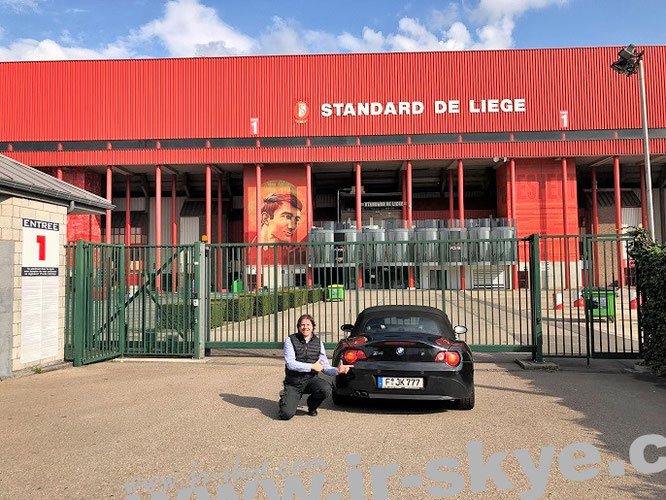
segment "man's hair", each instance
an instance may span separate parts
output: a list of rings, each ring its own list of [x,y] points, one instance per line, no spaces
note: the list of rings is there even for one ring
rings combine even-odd
[[[316,327],[316,324],[313,317],[309,314],[305,314],[301,315],[298,319],[297,324],[297,328],[301,328],[300,327],[301,324],[304,319],[308,319],[312,324],[313,328]]]
[[[290,193],[272,193],[263,200],[263,204],[261,208],[261,213],[267,213],[270,218],[273,218],[276,211],[282,203],[289,203],[293,207],[299,210],[302,210],[302,204],[294,194]]]

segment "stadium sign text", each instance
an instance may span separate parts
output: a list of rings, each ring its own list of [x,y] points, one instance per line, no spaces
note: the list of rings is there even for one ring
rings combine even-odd
[[[373,116],[404,115],[422,115],[426,109],[426,105],[420,101],[402,101],[390,102],[371,102],[323,103],[320,107],[321,117]],[[471,114],[492,113],[521,113],[526,111],[526,99],[522,98],[506,99],[470,99],[465,105],[464,111]],[[460,100],[436,100],[428,108],[433,114],[459,114],[464,110]]]

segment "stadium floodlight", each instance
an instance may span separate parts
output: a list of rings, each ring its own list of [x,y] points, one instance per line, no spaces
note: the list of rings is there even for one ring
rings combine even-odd
[[[619,51],[618,54],[619,59],[611,64],[611,68],[620,74],[630,77],[638,71],[639,77],[640,101],[643,133],[644,151],[645,180],[647,195],[648,225],[651,238],[654,240],[655,236],[654,230],[654,213],[652,191],[652,181],[650,160],[646,102],[645,89],[645,81],[643,63],[644,50],[639,52],[632,43]]]

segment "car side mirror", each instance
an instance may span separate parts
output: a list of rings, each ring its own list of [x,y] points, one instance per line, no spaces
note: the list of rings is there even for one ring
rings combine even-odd
[[[454,332],[458,335],[465,335],[467,331],[467,329],[466,327],[461,325],[458,325],[454,327]]]
[[[344,332],[351,332],[353,329],[353,325],[351,324],[344,324],[341,326],[341,330]]]

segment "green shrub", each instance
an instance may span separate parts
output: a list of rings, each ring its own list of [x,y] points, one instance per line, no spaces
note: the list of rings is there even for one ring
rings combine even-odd
[[[637,280],[641,303],[640,312],[640,322],[643,333],[643,353],[646,365],[655,373],[659,375],[666,375],[666,295],[663,290],[666,283],[666,247],[655,243],[651,239],[648,232],[643,229],[637,229],[631,233],[634,238],[629,247],[629,255],[636,261]]]
[[[253,308],[253,303],[251,297],[244,295],[233,297],[224,297],[211,299],[210,328],[220,327],[224,322],[233,321],[244,321],[255,315]]]
[[[258,317],[320,301],[324,298],[323,289],[288,289],[277,291],[265,290],[258,293],[245,293],[230,297],[214,297],[210,299],[210,328],[220,327],[224,322],[232,321],[236,322],[246,320],[252,317]],[[188,321],[192,324],[193,320],[191,309],[180,303],[162,305],[159,309],[159,324],[161,328],[171,328],[186,325]]]

